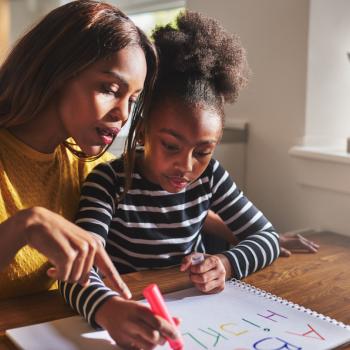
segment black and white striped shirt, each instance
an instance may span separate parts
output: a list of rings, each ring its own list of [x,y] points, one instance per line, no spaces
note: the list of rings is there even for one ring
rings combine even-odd
[[[110,162],[98,165],[88,177],[82,188],[79,212],[75,223],[87,231],[99,236],[105,244],[106,250],[120,273],[124,273],[146,269],[163,268],[180,264],[183,257],[194,251],[205,252],[201,232],[208,211],[212,210],[220,216],[236,237],[240,243],[228,251],[223,252],[230,262],[236,278],[240,279],[272,263],[279,255],[278,236],[271,224],[261,212],[244,196],[218,161],[212,159],[203,174],[195,181],[179,193],[170,193],[163,190],[160,186],[148,181],[135,169],[131,188],[118,204],[118,199],[124,188],[124,173],[122,160],[118,159]],[[96,272],[92,272],[90,286],[83,288],[77,284],[60,283],[60,289],[67,303],[94,325],[94,314],[99,305],[110,296],[116,294],[107,288],[99,278]]]

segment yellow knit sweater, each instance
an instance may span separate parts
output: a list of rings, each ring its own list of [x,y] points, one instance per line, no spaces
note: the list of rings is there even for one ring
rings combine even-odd
[[[0,128],[0,224],[19,210],[35,206],[41,206],[60,214],[69,220],[73,219],[78,206],[81,185],[89,171],[100,162],[110,160],[112,155],[106,154],[98,160],[93,162],[82,162],[72,155],[64,146],[60,146],[51,154],[44,154],[34,150],[18,140],[6,130]],[[29,294],[48,289],[54,287],[54,281],[48,278],[46,272],[48,265],[47,259],[36,250],[25,245],[16,255],[11,264],[0,273],[0,298]]]

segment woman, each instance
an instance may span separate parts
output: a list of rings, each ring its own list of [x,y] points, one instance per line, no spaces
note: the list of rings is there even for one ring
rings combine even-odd
[[[148,97],[143,91],[151,91],[157,65],[157,58],[152,45],[145,36],[126,15],[113,6],[95,1],[74,1],[52,11],[18,42],[0,69],[0,277],[0,298],[36,292],[50,288],[56,279],[87,284],[88,274],[93,264],[97,265],[117,290],[126,296],[130,294],[98,241],[70,222],[73,218],[77,208],[81,182],[96,163],[109,158],[108,154],[101,156],[112,142],[132,111],[137,114],[143,109]]]

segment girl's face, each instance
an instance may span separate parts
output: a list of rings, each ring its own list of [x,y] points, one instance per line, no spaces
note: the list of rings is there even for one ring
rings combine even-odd
[[[108,58],[99,60],[81,73],[75,78],[69,81],[60,94],[57,107],[63,130],[67,138],[72,137],[84,153],[91,156],[99,153],[103,147],[111,143],[129,117],[130,112],[143,87],[146,75],[147,67],[144,53],[140,47],[130,46],[122,49]]]
[[[149,125],[147,129],[144,141],[144,157],[141,162],[144,176],[150,181],[159,185],[165,190],[169,192],[174,193],[181,191],[192,182],[196,180],[205,170],[212,156],[213,152],[221,137],[222,131],[222,121],[220,116],[214,111],[210,109],[192,106],[187,106],[176,101],[170,101],[166,100],[155,107],[150,113],[148,121]]]

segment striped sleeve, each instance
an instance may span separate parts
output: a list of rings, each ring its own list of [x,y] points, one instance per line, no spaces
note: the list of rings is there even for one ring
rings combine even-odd
[[[114,210],[116,192],[114,183],[116,175],[115,171],[109,163],[104,163],[97,166],[88,176],[82,188],[78,212],[75,223],[82,228],[94,235],[98,237],[105,247],[110,224]],[[59,283],[59,288],[62,295],[67,304],[74,310],[81,315],[94,327],[98,327],[94,319],[97,309],[109,298],[118,294],[106,286],[99,276],[97,272],[93,269],[90,274],[90,281],[88,286],[84,287],[76,283],[72,284],[61,281]]]
[[[243,194],[237,187],[228,174],[217,161],[214,160],[212,176],[210,184],[212,193],[211,209],[219,215],[238,240],[239,244],[227,251],[222,253],[229,259],[234,272],[234,277],[240,279],[271,264],[274,260],[278,258],[280,252],[278,235],[272,225],[268,220]]]
[[[77,283],[73,284],[61,281],[58,284],[60,292],[67,304],[76,312],[82,316],[95,328],[99,328],[99,326],[95,321],[95,316],[96,312],[101,305],[111,297],[118,296],[118,294],[106,286],[96,271],[93,268],[91,271],[88,285],[84,287]]]
[[[115,181],[117,174],[110,163],[104,163],[97,166],[88,176],[82,187],[78,213],[75,222],[79,226],[89,232],[99,237],[105,245],[110,225],[115,208],[116,188]]]

